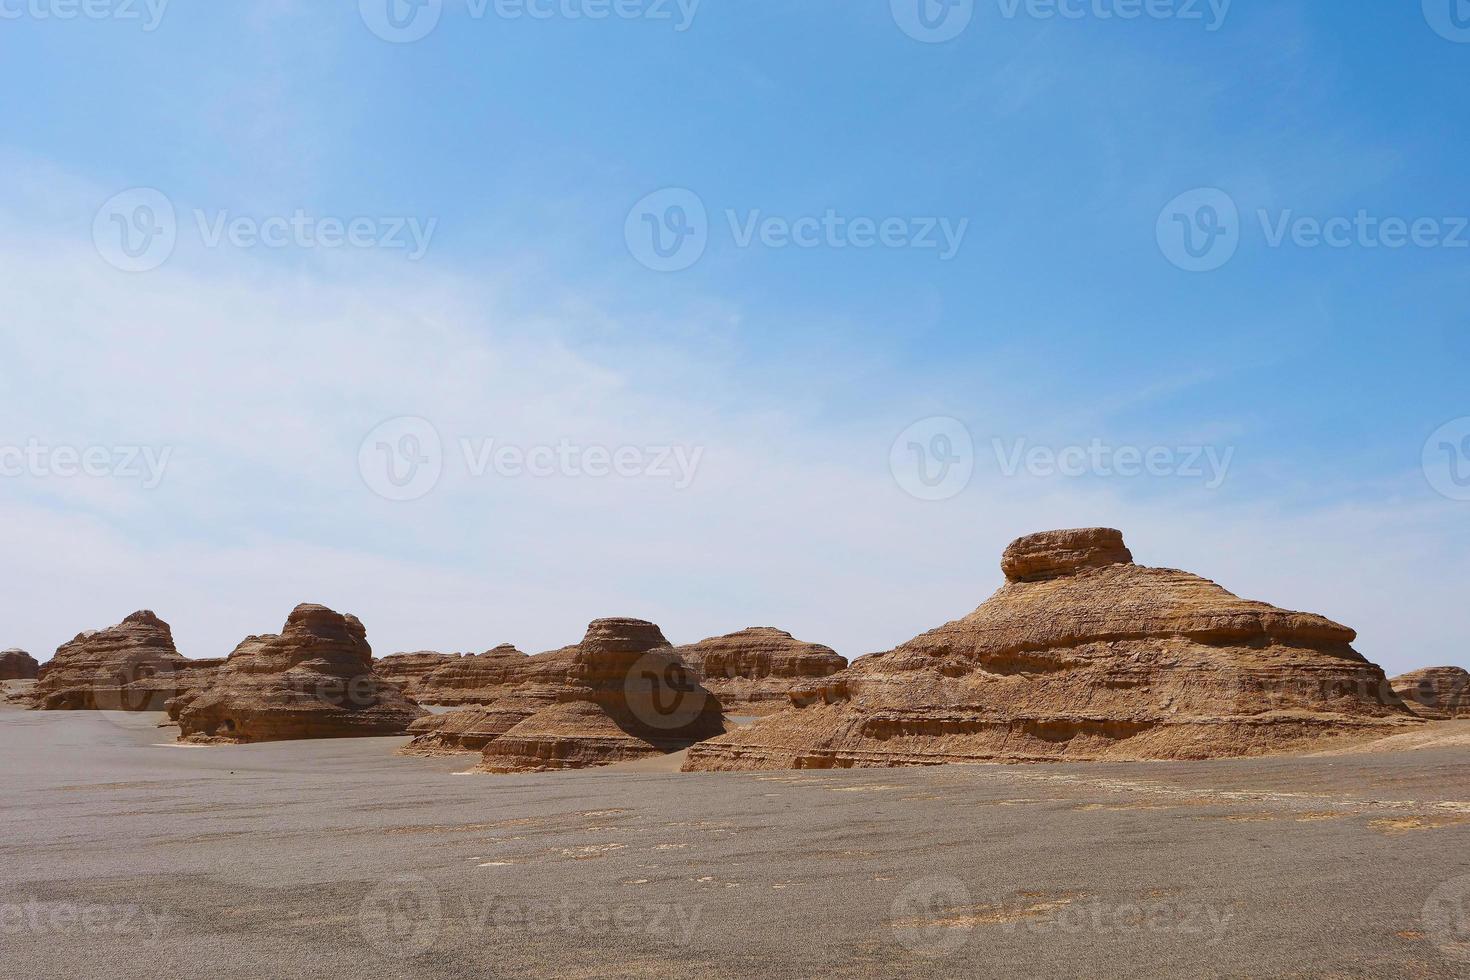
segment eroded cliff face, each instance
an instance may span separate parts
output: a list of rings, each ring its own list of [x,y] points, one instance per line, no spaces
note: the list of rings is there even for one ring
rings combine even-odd
[[[719,699],[728,715],[760,716],[782,710],[790,705],[790,692],[844,669],[848,661],[829,647],[797,640],[790,633],[770,627],[754,627],[676,648],[677,652],[702,684]]]
[[[177,652],[169,625],[148,609],[129,614],[121,623],[104,629],[85,632],[59,647],[51,660],[37,670],[37,682],[30,696],[32,708],[51,710],[162,711],[168,700],[209,682],[221,660],[190,660]]]
[[[247,637],[229,656],[209,687],[184,694],[169,706],[180,726],[183,741],[253,742],[295,739],[401,735],[425,710],[373,672],[371,652],[362,623],[351,615],[343,615],[319,605],[303,604],[292,611],[281,634]]]
[[[972,613],[792,693],[795,708],[691,749],[686,770],[885,766],[974,761],[1196,759],[1283,751],[1334,735],[1375,733],[1415,723],[1378,668],[1353,650],[1354,631],[1325,618],[1241,599],[1211,581],[1182,571],[1138,566],[1116,529],[1083,529],[1035,534],[1015,541],[1003,554],[1004,587]]]
[[[1426,718],[1444,720],[1470,716],[1470,673],[1461,667],[1444,666],[1427,668],[1401,675],[1391,680],[1392,688],[1405,702],[1414,713]]]

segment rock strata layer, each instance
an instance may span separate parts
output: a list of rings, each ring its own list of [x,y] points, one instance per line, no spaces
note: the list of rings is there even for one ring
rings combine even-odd
[[[1394,691],[1403,699],[1412,711],[1422,717],[1441,720],[1470,716],[1470,673],[1461,667],[1446,666],[1426,668],[1395,677],[1390,682]]]
[[[795,639],[790,633],[770,627],[755,627],[676,648],[677,653],[691,669],[698,681],[719,699],[727,714],[749,716],[767,715],[790,706],[790,692],[844,669],[847,665],[846,659],[828,647]]]
[[[481,654],[464,656],[439,666],[421,679],[416,689],[418,699],[425,703],[449,706],[486,705],[496,701],[527,681],[541,665],[512,645],[504,644]]]
[[[1034,534],[1012,543],[1002,558],[1006,584],[975,612],[792,693],[794,708],[692,748],[684,768],[691,771],[916,765],[952,762],[1189,759],[1262,754],[1290,750],[1330,736],[1383,734],[1418,722],[1387,685],[1383,671],[1353,650],[1354,631],[1323,617],[1241,599],[1211,581],[1182,571],[1138,566],[1115,529],[1087,529]]]
[[[31,699],[33,708],[45,710],[161,711],[169,699],[209,683],[221,660],[190,660],[177,652],[169,625],[151,611],[145,610],[129,614],[121,623],[104,629],[84,632],[58,648],[51,660],[40,667]]]
[[[201,742],[254,742],[299,739],[398,735],[405,733],[412,722],[426,713],[420,706],[374,673],[371,652],[362,623],[354,616],[340,614],[320,605],[304,604],[293,609],[281,633],[248,637],[233,650],[209,687],[182,696],[169,707],[181,727],[181,740]]]
[[[460,654],[449,654],[427,651],[406,653],[396,653],[374,661],[374,672],[386,682],[396,685],[407,695],[415,697],[425,678],[439,668],[462,659]]]

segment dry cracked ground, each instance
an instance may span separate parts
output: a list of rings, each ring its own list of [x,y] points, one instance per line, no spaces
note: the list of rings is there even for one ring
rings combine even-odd
[[[513,776],[462,775],[475,758],[421,759],[394,755],[403,738],[183,748],[149,716],[1,710],[0,976],[9,977],[783,977],[1052,977],[1101,976],[1470,977],[1470,722],[1448,723],[1390,746],[1335,755],[1190,763],[1096,764],[684,775],[647,763],[604,770]]]

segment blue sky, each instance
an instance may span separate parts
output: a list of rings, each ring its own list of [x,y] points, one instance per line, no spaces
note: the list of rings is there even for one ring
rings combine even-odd
[[[0,24],[0,156],[10,177],[0,199],[4,445],[169,448],[161,483],[23,473],[0,481],[7,550],[20,572],[1,642],[45,655],[60,641],[148,605],[173,622],[185,653],[222,656],[243,635],[277,628],[295,601],[325,601],[363,616],[377,650],[560,646],[598,614],[656,618],[676,642],[767,622],[857,656],[967,612],[999,584],[998,552],[1011,537],[1050,526],[1119,525],[1142,562],[1190,568],[1251,597],[1327,613],[1362,631],[1362,651],[1392,669],[1466,660],[1467,507],[1436,490],[1422,459],[1431,432],[1468,415],[1470,245],[1464,163],[1470,116],[1454,107],[1470,76],[1470,48],[1433,4],[1156,3],[1170,17],[1117,18],[1128,0],[1091,0],[1070,19],[987,0],[953,39],[931,44],[901,29],[903,0],[699,3],[683,31],[643,0],[638,18],[505,18],[448,0],[425,38],[392,44],[368,29],[374,2],[167,3],[153,30],[123,17],[57,19],[58,0],[7,0]],[[513,477],[466,473],[458,440],[700,449],[698,477],[681,489],[662,478]],[[995,440],[1006,446],[1210,447],[1231,460],[1225,477],[1005,474]],[[258,223],[293,215],[433,223],[426,249],[209,246],[199,227],[222,216]],[[741,246],[730,216],[790,222],[831,212],[849,221],[965,224],[957,249]],[[421,499],[389,502],[371,491],[356,461],[367,433],[393,417],[428,418],[446,446],[443,478]],[[890,467],[890,448],[907,426],[936,416],[962,420],[975,445],[973,478],[944,500],[917,500]],[[691,190],[706,211],[707,248],[688,269],[658,273],[641,264],[625,233],[635,203],[668,187]],[[156,269],[121,272],[94,240],[99,208],[138,187],[162,193],[176,213],[178,244]],[[1189,272],[1171,261],[1166,204],[1199,188],[1218,189],[1238,211],[1233,254],[1213,271]],[[1427,223],[1431,246],[1270,244],[1280,222],[1353,218]]]

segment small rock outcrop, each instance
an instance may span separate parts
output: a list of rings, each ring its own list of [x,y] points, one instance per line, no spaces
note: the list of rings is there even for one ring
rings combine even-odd
[[[507,646],[476,658],[467,656],[463,661],[482,660],[467,671],[455,670],[447,685],[434,687],[425,697],[431,704],[443,696],[473,698],[455,710],[422,718],[409,729],[415,740],[402,750],[402,754],[431,756],[481,751],[486,745],[532,715],[556,701],[559,691],[567,690],[580,647],[575,645],[527,657]],[[485,661],[501,658],[501,666],[490,672]],[[462,681],[466,687],[452,686]]]
[[[479,771],[499,773],[593,767],[678,751],[724,732],[721,704],[709,691],[699,685],[657,626],[646,621],[619,618],[594,621],[570,658],[561,650],[550,656],[541,676],[547,683],[524,683],[516,692],[489,706],[487,714],[501,712],[500,722],[524,715],[486,743]]]
[[[693,672],[697,680],[719,699],[727,715],[760,716],[790,707],[790,691],[842,670],[847,666],[847,660],[827,646],[796,640],[790,633],[770,627],[755,627],[679,647],[675,650]]]
[[[50,661],[40,667],[31,697],[32,707],[45,710],[162,711],[168,700],[209,682],[222,660],[190,660],[177,652],[169,625],[148,609],[128,615],[121,623],[104,629],[85,632],[59,647]]]
[[[481,654],[465,656],[443,664],[421,678],[416,688],[418,698],[424,703],[448,706],[485,705],[494,702],[525,682],[528,671],[534,670],[532,659],[511,644],[504,644]]]
[[[1138,566],[1117,530],[1099,528],[1039,533],[1018,540],[1005,550],[1003,587],[969,616],[932,630],[891,651],[861,658],[847,669],[792,693],[793,708],[691,749],[684,768],[691,771],[916,765],[953,762],[1190,759],[1263,754],[1305,746],[1331,735],[1383,735],[1419,723],[1388,686],[1382,670],[1352,649],[1355,631],[1319,616],[1241,599],[1211,581],[1182,571]]]
[[[424,679],[434,671],[441,667],[459,660],[463,655],[422,651],[407,653],[396,653],[374,661],[374,672],[386,682],[396,685],[406,694],[417,699],[416,695]]]
[[[320,605],[302,604],[292,611],[281,633],[248,637],[231,653],[209,687],[182,695],[169,709],[181,728],[181,740],[200,742],[253,742],[302,739],[398,735],[405,733],[412,722],[426,713],[420,706],[374,673],[371,652],[362,623],[354,616],[340,614]]]
[[[35,680],[39,669],[39,663],[27,652],[17,649],[0,650],[0,681],[27,680]]]
[[[1422,717],[1440,720],[1470,717],[1470,672],[1455,666],[1426,668],[1401,675],[1391,680],[1392,689],[1401,697],[1412,711]]]

